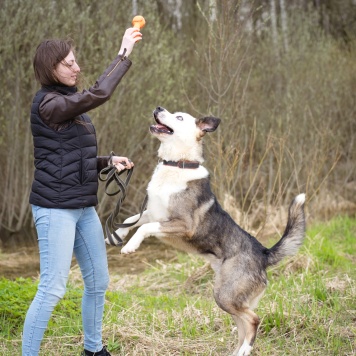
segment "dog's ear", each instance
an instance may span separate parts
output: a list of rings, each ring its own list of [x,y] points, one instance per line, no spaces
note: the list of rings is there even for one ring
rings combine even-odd
[[[196,123],[199,128],[205,133],[208,132],[212,132],[216,130],[219,125],[221,121],[219,118],[208,116],[210,117],[205,117],[198,119]]]

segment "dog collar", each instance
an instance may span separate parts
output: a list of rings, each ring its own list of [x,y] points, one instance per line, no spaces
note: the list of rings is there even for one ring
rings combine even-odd
[[[163,165],[171,166],[176,167],[183,169],[194,169],[199,168],[200,164],[198,161],[190,161],[186,160],[174,161],[169,161],[163,160]]]

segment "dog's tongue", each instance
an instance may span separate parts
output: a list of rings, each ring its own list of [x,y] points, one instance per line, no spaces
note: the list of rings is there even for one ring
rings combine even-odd
[[[163,124],[157,122],[156,125],[152,125],[151,128],[152,129],[159,133],[172,134],[173,132],[174,131],[167,126]]]
[[[159,129],[166,129],[168,128],[164,125],[160,124],[156,124],[156,127]]]

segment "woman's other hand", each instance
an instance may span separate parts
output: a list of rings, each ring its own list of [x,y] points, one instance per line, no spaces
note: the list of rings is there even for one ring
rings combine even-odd
[[[123,55],[124,54],[124,50],[126,49],[125,56],[128,57],[132,51],[134,46],[136,42],[140,41],[142,39],[142,35],[140,31],[135,27],[131,27],[126,30],[124,35],[122,41],[120,49],[118,53],[119,55]]]
[[[125,169],[131,169],[134,165],[134,163],[129,159],[127,157],[113,156],[111,159],[112,164],[114,165],[119,172]]]

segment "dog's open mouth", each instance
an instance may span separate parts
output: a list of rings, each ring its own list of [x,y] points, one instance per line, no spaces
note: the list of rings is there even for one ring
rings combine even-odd
[[[157,117],[155,117],[156,125],[151,125],[150,127],[150,131],[153,133],[160,133],[172,135],[174,131],[169,127],[161,123]]]

